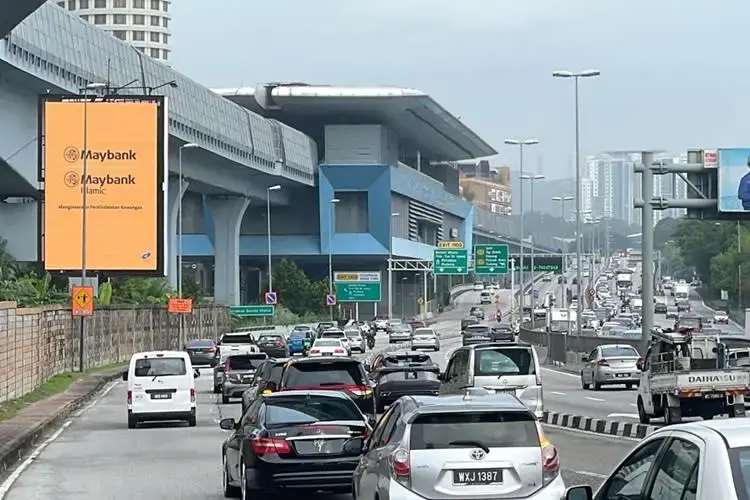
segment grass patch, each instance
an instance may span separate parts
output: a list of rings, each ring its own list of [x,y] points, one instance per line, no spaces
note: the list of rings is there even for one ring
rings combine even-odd
[[[96,374],[114,370],[118,368],[124,368],[127,364],[112,364],[90,369],[83,373],[73,372],[60,374],[52,377],[35,390],[20,398],[8,401],[4,403],[0,403],[0,422],[9,420],[17,416],[19,412],[29,405],[49,398],[65,391],[76,381],[88,375]]]

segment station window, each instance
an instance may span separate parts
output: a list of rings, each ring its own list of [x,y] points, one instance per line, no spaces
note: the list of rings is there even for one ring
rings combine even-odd
[[[336,192],[334,197],[340,201],[335,204],[335,232],[340,233],[369,233],[369,218],[368,193],[364,191],[358,191],[356,192]]]
[[[438,241],[438,225],[427,221],[421,220],[417,220],[417,237],[419,242],[429,245],[437,245]]]

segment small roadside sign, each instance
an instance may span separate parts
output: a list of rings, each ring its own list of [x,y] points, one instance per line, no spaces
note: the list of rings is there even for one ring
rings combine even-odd
[[[336,295],[334,294],[327,294],[326,297],[326,305],[329,306],[335,306],[337,303]]]
[[[265,292],[264,296],[265,304],[268,305],[277,305],[278,301],[278,297],[277,292],[273,291],[267,291],[269,292]]]
[[[173,297],[168,299],[168,312],[176,314],[188,314],[192,313],[192,298],[179,298]]]
[[[463,249],[464,245],[463,241],[441,241],[439,242],[438,243],[438,248],[445,249]]]
[[[86,317],[93,316],[94,309],[93,296],[93,287],[89,286],[74,286],[72,289],[72,315],[75,317]]]
[[[230,306],[230,315],[238,317],[254,317],[273,316],[275,311],[274,305],[245,305],[243,306]]]

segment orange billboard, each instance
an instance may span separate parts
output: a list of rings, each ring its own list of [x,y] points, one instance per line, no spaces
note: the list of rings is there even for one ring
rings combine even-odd
[[[155,275],[164,276],[166,269],[166,150],[167,138],[165,102],[162,96],[124,96],[97,98],[42,96],[40,106],[40,179],[43,183],[42,233],[40,252],[46,271],[80,271],[84,260],[88,270],[114,274]],[[85,258],[82,245],[85,230]]]

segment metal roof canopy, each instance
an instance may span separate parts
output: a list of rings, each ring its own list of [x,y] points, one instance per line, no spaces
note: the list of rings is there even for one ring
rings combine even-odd
[[[33,13],[37,9],[44,4],[46,0],[0,0],[0,27],[0,38],[4,38],[19,24],[27,17]]]
[[[457,118],[440,105],[426,93],[415,89],[391,87],[345,87],[312,85],[297,83],[290,84],[272,83],[253,88],[247,87],[213,90],[218,94],[252,111],[287,123],[292,126],[299,122],[309,122],[311,118],[330,124],[360,124],[375,123],[385,125],[398,135],[400,150],[412,152],[420,151],[425,158],[435,161],[456,161],[494,155],[497,151]]]

